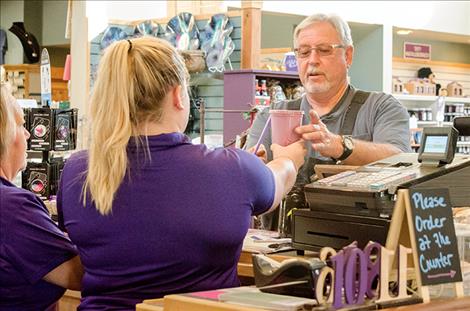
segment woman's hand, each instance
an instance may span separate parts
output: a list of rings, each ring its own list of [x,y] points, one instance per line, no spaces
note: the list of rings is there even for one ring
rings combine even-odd
[[[255,155],[259,158],[266,164],[267,162],[267,154],[265,146],[262,144],[261,143]],[[254,146],[250,148],[246,151],[253,154],[255,150],[256,146]]]
[[[298,141],[287,146],[283,147],[277,144],[272,144],[271,149],[273,153],[273,160],[284,157],[290,159],[294,164],[297,171],[304,164],[305,158],[307,151],[305,147],[305,143],[302,139]]]

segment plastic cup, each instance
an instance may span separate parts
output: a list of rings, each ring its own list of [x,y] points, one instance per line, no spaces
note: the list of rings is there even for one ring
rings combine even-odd
[[[282,146],[286,146],[295,142],[300,139],[300,135],[295,133],[294,129],[302,124],[303,115],[303,111],[291,110],[270,110],[271,123],[272,143],[278,144]]]

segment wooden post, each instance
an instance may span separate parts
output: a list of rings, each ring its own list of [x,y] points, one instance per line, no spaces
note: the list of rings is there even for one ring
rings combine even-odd
[[[71,108],[79,108],[79,119],[77,141],[78,149],[86,149],[89,145],[88,138],[89,126],[87,119],[89,91],[90,63],[90,47],[88,39],[88,20],[86,16],[86,1],[72,1],[71,25],[70,29],[71,33],[71,56],[73,60],[71,66],[71,81],[70,100]]]
[[[242,33],[241,56],[241,69],[259,69],[260,64],[261,42],[261,13],[262,1],[242,1]]]

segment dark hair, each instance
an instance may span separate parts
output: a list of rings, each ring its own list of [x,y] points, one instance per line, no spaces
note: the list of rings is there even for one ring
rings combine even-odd
[[[423,67],[418,70],[418,78],[429,78],[429,76],[433,73],[431,69],[432,68],[427,67]]]

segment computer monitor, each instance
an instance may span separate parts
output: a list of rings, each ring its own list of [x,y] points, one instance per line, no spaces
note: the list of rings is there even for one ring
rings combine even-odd
[[[426,127],[423,131],[423,135],[421,141],[421,145],[419,150],[418,161],[421,163],[439,166],[440,165],[448,164],[452,162],[455,154],[458,135],[458,131],[453,127]]]

